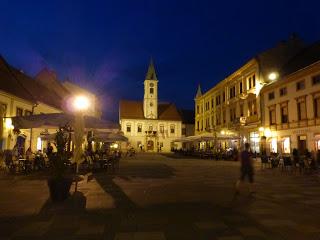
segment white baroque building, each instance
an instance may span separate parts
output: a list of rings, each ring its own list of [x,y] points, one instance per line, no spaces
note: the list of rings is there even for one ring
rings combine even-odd
[[[137,150],[142,150],[152,152],[162,151],[163,152],[169,152],[174,147],[179,147],[172,144],[173,140],[181,137],[182,123],[181,117],[175,105],[171,103],[158,103],[158,81],[153,63],[151,59],[144,83],[144,97],[143,101],[137,101],[121,100],[119,106],[119,118],[121,129],[126,137],[129,139],[130,146]]]

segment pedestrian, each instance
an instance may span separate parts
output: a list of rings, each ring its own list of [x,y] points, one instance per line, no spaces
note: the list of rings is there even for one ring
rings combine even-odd
[[[250,151],[250,145],[249,143],[245,143],[245,147],[244,151],[241,152],[239,156],[241,164],[241,174],[240,178],[236,183],[236,194],[237,194],[241,193],[239,192],[240,184],[243,183],[246,177],[248,178],[250,185],[249,190],[251,195],[255,193],[254,186],[254,172],[253,165],[252,154]]]
[[[52,147],[50,142],[48,142],[47,147],[46,153],[49,159],[52,154],[53,152],[53,147]]]

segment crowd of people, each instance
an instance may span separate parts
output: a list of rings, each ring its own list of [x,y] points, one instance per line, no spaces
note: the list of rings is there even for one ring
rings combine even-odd
[[[320,164],[320,149],[316,152],[313,151],[311,152],[306,149],[304,151],[300,151],[297,149],[293,149],[292,154],[272,153],[271,151],[270,155],[267,155],[265,151],[262,152],[261,157],[261,161],[262,165],[265,164],[269,164],[272,168],[276,168],[280,166],[283,168],[286,167],[292,167],[297,169],[301,172],[307,169],[312,170],[316,170],[319,168]]]
[[[8,170],[11,173],[18,173],[16,172],[29,173],[35,171],[43,170],[49,168],[51,163],[51,157],[57,150],[55,144],[48,142],[46,148],[33,152],[30,147],[25,151],[16,144],[12,150],[8,150],[0,151],[0,159],[3,164],[3,168]],[[110,144],[104,144],[100,147],[94,150],[93,149],[91,144],[88,144],[82,155],[80,160],[80,164],[87,165],[91,165],[100,160],[117,159],[121,157],[122,153],[120,149],[116,148],[110,148]],[[68,165],[73,165],[73,151],[68,151]],[[101,165],[102,160],[98,163]]]

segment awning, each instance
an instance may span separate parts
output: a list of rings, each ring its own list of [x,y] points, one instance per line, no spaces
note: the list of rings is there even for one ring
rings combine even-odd
[[[74,127],[75,121],[75,116],[70,114],[62,113],[50,113],[48,114],[42,114],[26,116],[20,116],[12,117],[12,123],[15,128],[20,129],[40,128],[61,127],[68,125],[69,126]],[[89,116],[84,116],[84,122],[85,128],[90,129],[119,129],[119,124]]]
[[[315,142],[316,141],[320,140],[320,135],[318,134],[317,133],[314,137]]]
[[[55,141],[56,139],[56,133],[53,133],[49,134],[40,134],[41,141],[42,140],[51,141]],[[74,136],[74,133],[72,131],[71,135],[73,139]],[[68,136],[67,136],[65,137],[70,137]]]
[[[94,136],[91,139],[91,140],[101,142],[127,142],[128,140],[128,138],[124,136],[120,133],[106,132],[94,132]]]
[[[201,134],[203,135],[199,135],[184,137],[182,137],[178,139],[173,140],[172,142],[202,142],[218,140],[240,140],[240,138],[239,136],[225,135],[221,135],[213,136],[213,134]]]
[[[182,138],[175,139],[171,142],[192,142],[192,140],[188,137],[180,137]]]

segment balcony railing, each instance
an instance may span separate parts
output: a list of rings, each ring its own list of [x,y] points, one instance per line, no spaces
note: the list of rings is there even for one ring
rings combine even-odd
[[[256,122],[260,119],[258,119],[258,115],[254,115],[247,117],[246,122],[246,124],[250,124],[251,123]]]
[[[153,136],[157,135],[157,131],[149,130],[144,132],[147,134],[145,135]]]

